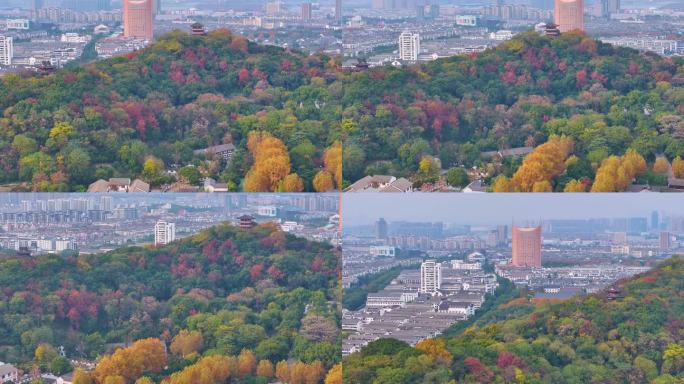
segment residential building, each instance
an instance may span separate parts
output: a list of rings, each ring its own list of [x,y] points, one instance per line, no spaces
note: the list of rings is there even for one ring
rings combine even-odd
[[[388,225],[384,218],[379,218],[375,223],[375,237],[378,239],[387,239],[388,237]]]
[[[161,245],[165,245],[175,241],[176,237],[176,232],[175,223],[172,223],[161,220],[158,220],[155,226],[155,246]]]
[[[555,13],[554,22],[558,25],[560,30],[562,33],[574,30],[584,30],[584,24],[583,20],[584,14],[584,0],[555,0]]]
[[[541,267],[541,225],[536,227],[519,227],[514,225],[512,228],[512,265],[518,267]]]
[[[19,370],[11,364],[7,364],[0,362],[0,384],[9,383],[19,383]]]
[[[436,293],[441,287],[442,274],[441,271],[441,264],[433,260],[427,260],[421,264],[421,283],[420,292],[427,293]]]
[[[4,65],[8,66],[12,64],[13,54],[13,39],[12,37],[0,35],[0,65]]]
[[[312,18],[312,3],[308,2],[301,4],[301,19],[305,21],[310,21]]]
[[[123,15],[124,29],[124,37],[133,38],[140,38],[148,40],[152,40],[153,34],[153,0],[124,0],[124,11]]]
[[[409,61],[417,61],[420,53],[420,36],[418,33],[414,33],[407,31],[401,33],[399,40],[399,56],[400,60]]]

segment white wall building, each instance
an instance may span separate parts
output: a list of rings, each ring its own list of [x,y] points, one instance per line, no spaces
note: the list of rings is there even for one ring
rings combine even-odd
[[[175,223],[166,222],[166,221],[159,220],[155,226],[155,245],[164,245],[169,243],[175,241],[176,238]]]
[[[438,291],[441,287],[442,276],[441,269],[441,264],[433,260],[427,260],[421,264],[421,286],[420,291],[424,293],[434,293]]]
[[[418,33],[414,33],[407,31],[401,33],[399,40],[399,55],[401,60],[408,61],[417,61],[420,53],[420,36]]]
[[[391,246],[370,246],[369,250],[370,254],[374,256],[385,257],[395,257],[395,247]]]
[[[4,65],[8,66],[12,64],[13,54],[13,39],[12,37],[0,35],[0,65]]]

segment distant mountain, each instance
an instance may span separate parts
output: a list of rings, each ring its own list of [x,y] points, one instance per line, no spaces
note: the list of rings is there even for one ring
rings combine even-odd
[[[252,162],[252,156],[246,148],[250,132],[265,131],[280,139],[289,151],[288,166],[303,179],[303,187],[311,191],[313,177],[323,161],[323,150],[339,139],[339,111],[330,106],[331,97],[326,87],[336,79],[337,63],[326,55],[311,55],[253,43],[226,30],[215,30],[204,36],[194,36],[178,31],[164,35],[146,49],[71,69],[63,69],[47,75],[32,74],[8,75],[0,80],[0,183],[19,183],[35,190],[81,190],[96,180],[117,177],[142,178],[153,186],[174,181],[162,170],[193,165],[206,175],[228,184],[229,189],[238,189]],[[230,142],[237,147],[228,166],[218,156],[205,164],[205,156],[193,151]]]
[[[100,384],[109,376],[132,370],[117,363],[118,359],[130,360],[137,352],[155,354],[169,368],[133,370],[133,377],[124,376],[132,382],[146,372],[157,381],[196,363],[201,365],[203,356],[220,355],[224,359],[242,359],[245,366],[229,375],[242,378],[259,376],[256,363],[263,360],[261,377],[274,377],[276,364],[281,361],[300,362],[299,369],[320,377],[340,359],[340,252],[328,244],[313,242],[284,233],[275,225],[265,224],[246,230],[227,225],[220,225],[160,248],[124,248],[98,255],[49,255],[32,258],[0,258],[0,361],[15,363],[29,371],[34,363],[49,371],[51,360],[41,356],[63,345],[68,357],[93,359],[111,352],[114,346],[143,340],[98,366],[93,375]],[[157,348],[163,341],[168,348],[168,356]]]
[[[479,323],[457,335],[437,338],[419,343],[416,349],[394,339],[382,339],[370,344],[360,352],[350,356],[343,362],[345,383],[597,383],[654,383],[680,384],[684,379],[684,259],[674,256],[648,273],[617,282],[599,294],[573,298],[559,303],[540,304],[534,311],[501,309],[510,315],[507,320]]]

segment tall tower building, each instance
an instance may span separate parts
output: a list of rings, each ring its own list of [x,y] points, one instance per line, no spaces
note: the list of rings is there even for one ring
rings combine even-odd
[[[336,24],[341,24],[342,22],[342,0],[335,0],[335,21],[338,23]]]
[[[421,286],[420,291],[424,293],[434,293],[438,291],[441,287],[441,282],[442,278],[441,271],[441,264],[433,260],[427,260],[421,264]]]
[[[541,267],[541,225],[536,227],[518,227],[514,225],[512,228],[512,265],[518,267]]]
[[[388,237],[388,225],[384,218],[381,218],[376,221],[375,226],[375,237],[378,239],[387,239]]]
[[[407,31],[401,33],[399,40],[399,55],[401,60],[408,61],[417,61],[420,53],[420,36],[418,33],[414,33]]]
[[[153,2],[153,12],[156,16],[157,15],[162,13],[162,0],[152,0]]]
[[[559,28],[562,33],[577,29],[583,31],[584,31],[584,25],[583,21],[584,13],[584,0],[555,0],[555,24],[559,25]]]
[[[153,0],[124,0],[124,37],[131,37],[152,40],[153,34]]]
[[[166,221],[159,220],[155,226],[155,246],[168,244],[176,240],[176,236],[175,227],[175,223],[166,222]]]
[[[668,232],[664,231],[660,233],[659,244],[660,242],[660,248],[663,252],[672,248],[671,234]]]
[[[301,5],[301,19],[305,21],[308,21],[312,19],[312,3],[310,2],[306,2]]]
[[[651,216],[651,228],[656,230],[660,228],[659,213],[657,210],[653,210]]]
[[[12,37],[0,35],[0,65],[8,66],[12,64],[13,54],[13,39]]]

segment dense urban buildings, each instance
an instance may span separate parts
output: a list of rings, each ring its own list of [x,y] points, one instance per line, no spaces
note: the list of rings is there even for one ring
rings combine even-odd
[[[574,30],[584,31],[584,0],[555,0],[555,13],[554,22],[558,25],[561,32],[566,32]]]
[[[153,0],[124,0],[123,20],[124,26],[124,37],[136,38],[140,38],[148,40],[152,40],[153,34]]]

